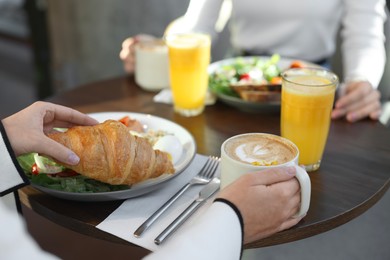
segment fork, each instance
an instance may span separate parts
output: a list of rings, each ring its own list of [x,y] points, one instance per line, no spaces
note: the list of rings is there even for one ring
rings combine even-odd
[[[220,158],[213,156],[209,156],[205,164],[198,174],[195,176],[175,194],[166,202],[155,212],[134,232],[134,237],[140,237],[144,231],[146,231],[165,211],[185,192],[189,188],[194,185],[203,185],[209,183],[213,177],[219,164]]]

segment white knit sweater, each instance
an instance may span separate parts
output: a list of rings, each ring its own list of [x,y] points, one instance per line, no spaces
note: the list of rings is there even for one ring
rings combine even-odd
[[[232,46],[238,50],[245,50],[253,53],[266,54],[278,53],[282,56],[302,59],[309,61],[315,61],[331,57],[335,51],[337,32],[341,29],[342,50],[344,81],[366,79],[376,88],[378,85],[383,73],[385,62],[384,36],[383,27],[386,16],[384,7],[385,0],[302,0],[298,1],[282,0],[225,0],[231,1],[232,11],[229,23]],[[193,0],[190,4],[184,20],[191,24],[191,29],[211,33],[215,39],[217,33],[215,26],[224,0]]]

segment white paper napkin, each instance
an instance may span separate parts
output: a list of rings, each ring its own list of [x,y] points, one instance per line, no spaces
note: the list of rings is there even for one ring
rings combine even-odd
[[[171,104],[173,103],[172,98],[172,94],[171,89],[167,88],[169,89],[164,89],[160,91],[157,95],[154,96],[153,101],[159,103]],[[205,105],[211,105],[215,104],[216,100],[216,96],[209,91],[208,90],[206,97]]]
[[[154,239],[197,197],[199,192],[205,185],[198,185],[190,187],[147,231],[145,231],[141,238],[136,238],[133,234],[136,229],[150,216],[173,195],[194,176],[197,174],[206,162],[207,157],[202,155],[197,154],[187,169],[183,171],[180,175],[170,180],[160,189],[139,197],[128,199],[102,222],[96,226],[97,228],[140,246],[152,251],[154,251],[163,245],[158,246],[154,243]],[[211,198],[196,212],[172,236],[184,230],[201,214],[209,207],[212,202],[213,198]],[[219,168],[216,173],[219,174]]]

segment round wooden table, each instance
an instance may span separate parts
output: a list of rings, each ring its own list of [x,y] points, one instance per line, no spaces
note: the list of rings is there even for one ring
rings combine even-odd
[[[390,130],[379,123],[368,120],[352,124],[342,120],[332,121],[328,140],[321,167],[318,171],[310,173],[312,184],[312,195],[311,204],[308,214],[297,226],[261,240],[245,245],[245,248],[256,248],[289,242],[309,237],[330,230],[355,218],[373,206],[383,195],[389,187],[390,171]],[[152,99],[156,93],[144,91],[137,86],[132,77],[122,77],[88,84],[50,98],[48,101],[72,107],[86,113],[110,111],[125,111],[150,114],[165,118],[183,126],[194,136],[197,144],[197,153],[207,155],[220,155],[220,147],[223,141],[229,137],[237,134],[249,132],[263,132],[275,134],[280,134],[279,117],[279,112],[247,113],[220,102],[206,108],[203,114],[197,117],[185,118],[174,113],[171,105],[156,103]],[[122,201],[100,202],[82,202],[62,200],[43,193],[28,185],[19,191],[20,200],[26,206],[48,219],[62,226],[86,235],[117,243],[133,245],[127,242],[94,227],[102,221],[123,202]]]

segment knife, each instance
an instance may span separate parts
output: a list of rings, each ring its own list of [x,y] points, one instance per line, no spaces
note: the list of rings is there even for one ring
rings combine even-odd
[[[209,198],[218,190],[220,186],[220,182],[219,178],[213,178],[199,193],[198,198],[193,201],[171,224],[159,235],[155,238],[154,243],[159,245],[168,237],[172,234],[203,204]]]

